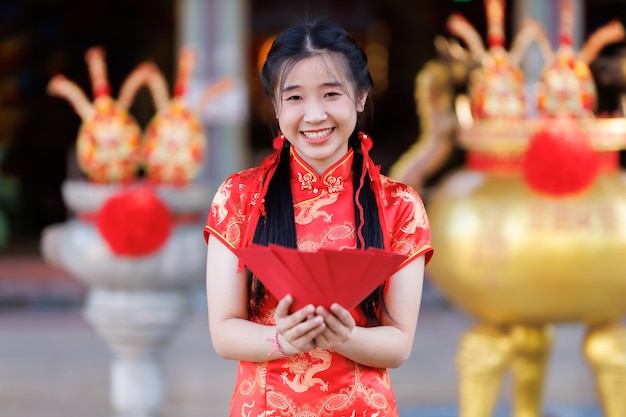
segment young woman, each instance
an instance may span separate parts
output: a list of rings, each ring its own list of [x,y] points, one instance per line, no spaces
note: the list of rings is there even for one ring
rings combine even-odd
[[[420,304],[424,267],[432,253],[429,225],[422,201],[415,191],[380,174],[368,155],[373,141],[360,131],[359,120],[366,110],[372,85],[365,53],[344,29],[330,22],[320,21],[289,28],[278,36],[268,54],[262,73],[265,90],[274,107],[280,132],[274,141],[275,152],[267,157],[261,165],[232,175],[220,187],[211,206],[204,234],[208,242],[207,275],[208,317],[213,346],[221,357],[240,361],[235,390],[231,404],[231,416],[396,416],[398,412],[387,369],[401,366],[411,352]],[[233,250],[253,243],[267,245],[271,243],[306,251],[314,251],[321,247],[334,249],[375,247],[406,255],[406,260],[388,280],[350,312],[336,303],[328,309],[312,305],[290,312],[293,299],[289,294],[279,301],[242,267]]]

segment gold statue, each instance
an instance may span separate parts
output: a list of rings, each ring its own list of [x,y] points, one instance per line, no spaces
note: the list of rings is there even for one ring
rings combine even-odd
[[[574,321],[588,326],[583,351],[595,374],[599,395],[606,417],[625,417],[626,409],[626,329],[622,323],[626,310],[626,183],[619,168],[618,151],[626,148],[626,121],[622,116],[601,118],[593,114],[596,98],[587,67],[604,45],[624,38],[623,26],[612,22],[593,34],[578,53],[567,43],[572,3],[563,0],[561,18],[564,43],[553,53],[537,24],[531,23],[524,27],[508,52],[503,49],[502,28],[504,0],[487,0],[489,51],[484,49],[477,34],[469,24],[454,16],[450,22],[451,31],[466,43],[468,50],[453,42],[436,40],[445,57],[428,63],[416,78],[416,97],[422,129],[420,141],[397,161],[389,175],[421,189],[425,179],[449,156],[455,138],[466,153],[465,167],[458,169],[425,194],[436,255],[428,266],[428,275],[450,301],[479,320],[461,339],[457,357],[461,417],[488,417],[494,413],[504,372],[511,370],[513,378],[512,414],[516,417],[540,417],[546,366],[552,343],[552,325]],[[532,41],[538,42],[546,60],[537,104],[524,97],[518,67],[520,52]],[[543,180],[557,188],[544,187],[529,181],[529,168],[544,168]],[[454,97],[453,86],[467,81],[469,97]],[[596,162],[595,171],[586,173],[586,166],[576,166],[580,155]],[[571,135],[557,135],[548,127],[560,126]],[[528,152],[536,144],[544,146],[538,156]],[[528,106],[537,106],[538,117],[529,117]],[[587,177],[573,186],[571,177],[579,174]],[[504,96],[509,107],[497,105]],[[562,170],[549,168],[562,165]]]

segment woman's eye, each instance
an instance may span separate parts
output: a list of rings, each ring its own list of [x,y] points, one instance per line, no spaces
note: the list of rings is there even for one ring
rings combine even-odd
[[[290,101],[301,100],[301,97],[299,96],[293,95],[295,96],[288,96],[284,99],[287,101]]]
[[[339,96],[341,94],[338,92],[331,91],[333,92],[329,92],[324,95],[327,97]]]

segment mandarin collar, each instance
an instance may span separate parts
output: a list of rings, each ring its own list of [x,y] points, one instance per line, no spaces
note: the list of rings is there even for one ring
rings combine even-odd
[[[316,194],[322,189],[326,189],[327,192],[332,193],[342,191],[344,182],[351,180],[352,170],[352,165],[354,157],[354,151],[350,147],[348,151],[339,161],[332,165],[321,175],[320,175],[307,163],[298,155],[294,147],[290,147],[290,162],[293,175],[293,180],[296,184],[300,183],[300,190],[309,190]]]

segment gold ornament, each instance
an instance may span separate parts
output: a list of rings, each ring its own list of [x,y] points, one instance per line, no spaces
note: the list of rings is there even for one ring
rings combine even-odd
[[[141,133],[136,121],[128,112],[127,104],[118,104],[111,96],[106,72],[105,53],[101,47],[93,47],[88,50],[85,57],[91,77],[94,99],[93,105],[77,84],[60,75],[53,77],[48,84],[48,93],[68,100],[82,120],[76,142],[77,161],[83,172],[92,180],[96,182],[112,183],[132,181],[136,177],[140,161],[140,147]]]
[[[430,190],[424,190],[435,253],[427,269],[428,276],[451,302],[476,318],[479,323],[462,337],[457,357],[461,417],[489,417],[494,413],[504,373],[510,369],[513,376],[512,414],[516,417],[540,417],[545,372],[552,342],[552,327],[559,323],[575,322],[587,324],[584,353],[595,374],[600,399],[607,417],[626,417],[626,329],[621,322],[626,312],[626,265],[622,262],[626,247],[626,182],[619,166],[618,152],[626,147],[626,121],[623,117],[597,118],[588,112],[591,102],[585,76],[575,78],[575,105],[537,106],[542,116],[568,116],[570,123],[587,135],[599,162],[598,174],[588,187],[576,193],[559,197],[538,193],[527,184],[522,170],[530,140],[546,121],[515,111],[491,111],[498,108],[486,104],[498,90],[484,87],[491,82],[512,82],[501,89],[514,98],[519,90],[517,79],[492,70],[497,55],[484,67],[486,52],[482,52],[476,34],[460,36],[469,45],[469,52],[459,51],[458,45],[447,43],[445,59],[428,63],[417,77],[418,105],[423,132],[419,143],[402,156],[391,169],[390,176],[421,190],[425,176],[436,169],[428,158],[444,161],[454,138],[466,152],[465,166],[451,173]],[[593,36],[575,58],[587,64],[605,42],[612,42],[624,30],[612,25]],[[469,75],[466,82],[479,84],[467,89],[479,97],[453,97],[451,86],[458,81],[459,65],[469,74],[477,67],[482,79]],[[525,36],[539,41],[547,63],[545,77],[549,78],[560,55],[552,56],[541,31],[533,24]],[[551,83],[545,81],[542,99],[559,94]],[[486,0],[487,10],[497,3]]]

